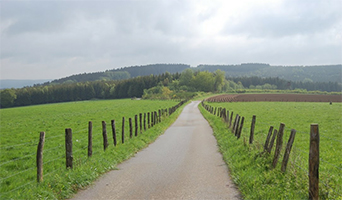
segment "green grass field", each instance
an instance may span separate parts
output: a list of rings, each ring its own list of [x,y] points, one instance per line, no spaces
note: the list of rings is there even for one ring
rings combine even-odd
[[[181,108],[175,114],[168,117],[161,123],[136,137],[129,139],[128,118],[132,118],[134,128],[134,115],[171,107],[179,103],[174,101],[124,100],[85,101],[43,105],[4,109],[0,110],[1,121],[0,140],[0,185],[0,199],[39,199],[43,198],[54,199],[64,199],[81,187],[88,185],[101,174],[115,168],[116,164],[132,156],[137,151],[141,149],[157,138],[176,118],[180,112]],[[38,185],[36,179],[36,154],[40,131],[46,132],[43,160],[44,164],[44,181]],[[65,163],[65,128],[71,128],[73,132],[73,148],[74,170],[66,170]],[[93,121],[93,155],[89,160],[87,156],[88,130],[88,121]],[[106,120],[109,146],[107,150],[103,151],[102,122]],[[111,119],[115,119],[118,145],[114,148],[110,123]],[[121,144],[121,129],[123,115],[125,119],[125,145]]]
[[[341,156],[342,150],[342,103],[336,103],[332,105],[328,103],[267,102],[236,102],[234,103],[207,103],[215,107],[223,107],[230,111],[234,111],[234,116],[238,114],[245,117],[245,123],[242,134],[242,138],[238,141],[231,133],[229,134],[226,126],[221,119],[210,114],[202,108],[202,112],[211,124],[213,128],[223,155],[231,170],[233,178],[246,199],[303,199],[308,198],[308,164],[310,132],[310,123],[319,123],[320,141],[320,199],[332,199],[341,198],[342,191],[341,187],[342,183],[341,172],[342,174],[342,160]],[[277,168],[272,170],[270,167],[273,157],[274,147],[271,155],[261,155],[269,128],[271,126],[278,130],[280,123],[285,123],[285,129],[283,143],[283,152],[286,146],[291,130],[294,129],[297,131],[286,173],[282,174],[280,170],[283,153],[278,162]],[[252,115],[256,115],[255,140],[254,144],[250,146],[248,143]]]

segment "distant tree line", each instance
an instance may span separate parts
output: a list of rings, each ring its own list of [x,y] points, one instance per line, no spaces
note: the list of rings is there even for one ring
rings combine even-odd
[[[315,82],[335,82],[342,83],[342,78],[341,80],[342,72],[342,64],[332,65],[306,66],[272,66],[268,64],[252,63],[246,63],[239,65],[199,65],[196,69],[203,71],[215,72],[218,69],[225,72],[227,77],[231,78],[236,77],[240,77],[244,76],[249,77],[255,76],[262,77],[278,77],[282,79],[299,82],[301,81],[304,82],[310,81]]]
[[[251,77],[242,77],[228,78],[228,79],[238,83],[240,82],[243,86],[244,88],[255,89],[276,89],[285,90],[300,89],[304,89],[308,91],[319,91],[336,92],[340,92],[342,91],[342,87],[340,83],[336,82],[314,82],[309,80],[305,81],[290,81],[283,79],[277,78],[279,77],[274,78],[270,77],[271,78],[262,78],[255,76]],[[270,87],[264,88],[265,84],[272,87]]]
[[[180,73],[191,66],[183,64],[152,64],[150,65],[138,66],[126,67],[117,69],[107,70],[104,72],[100,72],[88,73],[78,74],[63,78],[44,83],[43,85],[59,84],[66,83],[73,83],[91,81],[104,81],[117,80],[121,80],[138,77],[139,76],[160,75],[167,72],[173,74]]]
[[[190,68],[190,65],[182,64],[154,64],[139,66],[134,66],[108,70],[101,72],[88,73],[78,74],[44,83],[43,85],[84,82],[89,81],[100,81],[121,80],[138,77],[138,76],[159,75],[168,72],[172,74],[176,73],[180,73],[186,69],[193,69],[196,71],[203,71],[214,72],[218,70],[225,72],[227,78],[242,77],[251,77],[255,76],[260,77],[270,77],[283,79],[298,82],[302,81],[303,83],[310,82],[335,82],[342,83],[342,65],[301,66],[273,66],[263,63],[244,63],[236,65],[200,65],[194,68]]]
[[[326,82],[300,81],[298,82],[277,78],[243,77],[227,79],[224,71],[218,70],[212,72],[195,70],[192,68],[188,68],[181,73],[176,73],[172,74],[168,72],[157,75],[139,76],[134,78],[122,80],[103,80],[79,82],[68,82],[61,84],[38,85],[31,87],[26,87],[18,89],[8,89],[0,90],[0,104],[1,108],[51,103],[98,99],[113,99],[139,97],[148,98],[168,99],[179,98],[191,98],[197,92],[244,92],[248,89],[252,89],[273,90],[271,89],[286,90],[301,89],[311,91],[342,92],[341,84],[334,82]]]
[[[53,103],[75,101],[95,99],[113,99],[137,97],[142,97],[144,90],[155,86],[161,82],[165,84],[179,78],[180,74],[178,73],[175,74],[165,73],[160,75],[153,75],[133,78],[131,79],[115,81],[101,81],[70,83],[47,85],[40,85],[32,87],[26,87],[18,89],[7,89],[1,90],[0,101],[1,108],[11,107],[32,105],[49,103]]]

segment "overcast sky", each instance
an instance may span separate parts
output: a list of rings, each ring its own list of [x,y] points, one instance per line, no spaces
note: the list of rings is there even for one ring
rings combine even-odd
[[[56,79],[75,74],[101,71],[128,66],[162,63],[184,63],[195,67],[200,64],[217,64],[268,63],[272,65],[299,65],[342,64],[342,0],[188,0],[149,0],[65,1],[12,1],[0,0],[1,12],[0,25],[1,37],[1,79]]]

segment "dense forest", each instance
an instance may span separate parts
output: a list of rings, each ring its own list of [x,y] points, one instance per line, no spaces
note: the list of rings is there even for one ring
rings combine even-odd
[[[342,65],[332,65],[310,66],[272,66],[268,64],[248,63],[247,64],[235,65],[200,65],[196,67],[202,71],[208,71],[213,72],[219,69],[225,72],[227,77],[231,78],[234,77],[250,77],[255,76],[263,78],[271,77],[276,78],[276,77],[287,80],[291,81],[312,82],[335,82],[342,83]]]
[[[191,67],[189,65],[181,64],[150,64],[152,65],[137,66],[127,67],[116,69],[108,70],[104,72],[86,73],[74,75],[44,83],[43,85],[59,84],[64,83],[71,83],[91,81],[99,81],[120,80],[134,78],[140,76],[159,75],[163,74],[167,72],[172,74],[176,73],[180,73],[186,69]]]
[[[224,71],[218,70],[212,72],[195,70],[192,68],[187,68],[181,73],[176,73],[172,74],[168,72],[159,75],[137,76],[138,77],[122,80],[102,80],[79,82],[65,82],[62,84],[56,84],[38,85],[31,87],[27,87],[16,89],[5,89],[0,91],[0,104],[1,108],[41,104],[96,99],[111,99],[140,97],[144,98],[165,99],[181,99],[190,98],[198,92],[246,92],[246,89],[255,89],[260,91],[273,90],[277,89],[284,90],[322,91],[335,92],[342,92],[341,84],[336,82],[290,81],[284,79],[276,78],[244,77],[228,78]]]
[[[251,76],[253,77],[242,77],[228,78],[228,79],[238,83],[240,83],[245,87],[243,88],[256,89],[272,89],[287,90],[300,89],[304,89],[308,91],[321,91],[334,92],[338,92],[342,90],[341,84],[340,84],[336,82],[324,82],[302,81],[290,81],[283,79],[276,77],[278,78],[271,78],[273,77],[266,78],[262,78],[255,76]]]
[[[246,64],[234,65],[201,65],[191,68],[196,71],[205,71],[214,72],[219,69],[224,72],[227,78],[244,77],[253,77],[255,76],[263,78],[269,78],[267,77],[277,78],[305,83],[308,82],[336,82],[342,84],[342,65],[309,66],[272,66],[268,64],[252,63],[244,63]],[[190,69],[190,65],[182,64],[150,64],[152,65],[135,66],[109,70],[102,72],[86,73],[74,75],[44,83],[43,85],[47,85],[67,83],[72,83],[92,81],[100,81],[121,80],[138,77],[138,76],[159,75],[168,72],[172,74],[176,73],[180,73],[186,69]]]

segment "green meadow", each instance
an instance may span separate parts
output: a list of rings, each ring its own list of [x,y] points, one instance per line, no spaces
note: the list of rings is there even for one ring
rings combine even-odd
[[[134,128],[134,115],[168,108],[175,106],[178,102],[172,101],[133,100],[124,99],[119,100],[84,101],[13,108],[0,110],[1,123],[0,138],[0,199],[63,199],[68,197],[77,190],[88,185],[99,176],[107,171],[114,169],[117,164],[130,157],[156,139],[176,118],[179,114],[181,109],[177,110],[172,116],[163,118],[162,122],[135,137],[133,132],[133,139],[129,138],[128,118],[132,118]],[[38,184],[36,180],[36,155],[39,135],[42,131],[46,132],[43,159],[43,166],[44,178],[43,182]],[[72,130],[74,168],[67,170],[65,164],[65,128],[71,128]],[[93,121],[93,157],[87,158],[88,131],[88,121]],[[109,146],[106,151],[103,150],[102,121],[106,121]],[[118,144],[114,148],[110,124],[111,120],[115,120]],[[121,144],[122,117],[125,117],[125,144]]]
[[[200,105],[201,111],[212,126],[222,154],[229,167],[233,179],[239,188],[242,194],[245,199],[308,199],[308,165],[310,133],[310,124],[315,123],[319,124],[320,144],[320,160],[319,177],[320,181],[319,186],[321,199],[338,199],[342,198],[342,176],[342,159],[341,155],[342,151],[342,103],[336,103],[329,105],[328,103],[268,102],[236,102],[232,103],[207,103],[215,107],[223,107],[230,111],[234,111],[234,119],[236,114],[245,117],[245,120],[241,138],[238,141],[235,136],[227,129],[227,126],[220,118],[210,114]],[[276,169],[272,169],[271,164],[273,159],[274,147],[271,155],[261,154],[270,125],[279,130],[280,123],[285,123],[285,129],[283,143],[283,150]],[[297,131],[291,153],[286,172],[282,173],[280,169],[283,154],[292,128]],[[256,115],[256,121],[254,141],[253,145],[248,144],[252,115]]]

